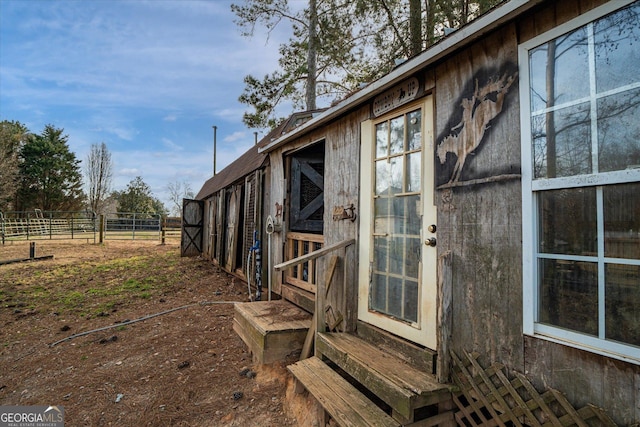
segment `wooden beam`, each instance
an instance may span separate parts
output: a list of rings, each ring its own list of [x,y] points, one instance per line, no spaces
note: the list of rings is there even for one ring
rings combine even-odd
[[[328,295],[328,293],[330,289],[332,280],[335,270],[337,263],[338,259],[339,258],[335,255],[331,258],[329,267],[327,271],[327,275],[325,279],[325,299]]]
[[[312,347],[315,335],[316,330],[317,314],[317,310],[313,316],[310,327],[305,338],[300,357],[300,360],[303,360],[311,356],[312,351]]]
[[[311,351],[315,336],[317,319],[319,308],[315,307],[314,313],[312,321],[311,326],[308,331],[302,350],[300,357],[300,361],[311,356]],[[337,262],[337,257],[335,254],[331,259],[329,268],[326,274],[325,283],[325,297],[328,292],[335,269]]]

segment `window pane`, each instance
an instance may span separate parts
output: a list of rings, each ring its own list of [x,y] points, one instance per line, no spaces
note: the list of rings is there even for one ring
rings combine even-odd
[[[640,81],[640,50],[637,45],[640,40],[640,26],[638,18],[640,14],[640,3],[636,3],[596,22],[594,28],[596,79],[597,92],[600,93]]]
[[[407,167],[407,192],[419,192],[421,188],[421,152],[416,152],[411,154],[407,155],[406,159]]]
[[[407,251],[406,268],[405,275],[414,279],[418,279],[419,266],[421,251],[421,243],[419,238],[407,238]]]
[[[634,345],[640,346],[640,266],[609,264],[606,268],[606,289],[605,306],[606,338]]]
[[[535,111],[556,105],[580,99],[589,95],[589,76],[587,38],[586,28],[582,28],[536,48],[530,51],[529,64],[530,68],[531,102],[531,110]]]
[[[590,263],[559,260],[541,259],[540,264],[540,273],[541,281],[539,293],[539,322],[548,324],[592,335],[598,336],[598,300],[597,263]]]
[[[407,234],[418,235],[420,234],[421,220],[422,219],[420,215],[418,215],[418,211],[420,200],[420,196],[414,195],[416,196],[408,196],[404,198],[407,204],[406,231]]]
[[[536,116],[532,118],[532,137],[534,145],[534,168],[535,178],[553,178],[592,173],[591,156],[591,131],[589,102],[578,105],[550,112],[545,115]]]
[[[615,258],[640,259],[640,183],[631,183],[629,184],[607,186],[603,187],[604,211],[605,251],[605,256]]]
[[[621,170],[629,168],[640,168],[640,120],[640,89],[620,93],[600,99],[597,104],[598,120],[599,170],[603,172],[608,171]]]
[[[414,281],[405,281],[405,308],[404,319],[414,323],[418,321],[417,317],[418,307],[418,283]]]
[[[376,195],[388,194],[391,186],[391,181],[389,162],[385,159],[375,162],[375,183]]]
[[[389,273],[393,274],[402,275],[403,273],[404,262],[405,260],[406,248],[404,242],[404,237],[395,237],[390,240],[389,260],[390,262],[389,269]]]
[[[406,211],[405,202],[405,197],[393,197],[391,217],[390,232],[397,234],[405,234],[405,225],[407,220],[408,214]]]
[[[403,116],[390,120],[391,131],[390,136],[390,155],[401,153],[405,150],[404,143],[404,116]]]
[[[391,158],[389,162],[390,170],[390,185],[389,189],[391,194],[399,193],[404,191],[403,188],[404,156],[400,156]]]
[[[412,112],[407,115],[407,119],[408,123],[407,126],[408,150],[415,150],[420,149],[422,144],[421,137],[421,110],[417,110]]]
[[[402,310],[403,306],[402,302],[403,290],[403,282],[401,279],[395,278],[390,277],[388,280],[389,284],[388,295],[388,300],[387,305],[388,309],[387,313],[398,318],[402,318]]]
[[[539,253],[578,255],[595,255],[597,251],[597,229],[596,192],[594,187],[548,191],[540,192],[538,201],[539,209],[538,215],[540,223],[539,238]]]
[[[372,278],[371,288],[370,293],[370,309],[379,311],[386,312],[386,305],[387,285],[386,283],[387,277],[383,275],[374,274]]]
[[[388,144],[389,146],[388,138],[389,140],[388,131],[388,122],[384,122],[376,125],[376,158],[384,157],[388,155]]]
[[[374,269],[377,271],[386,271],[387,261],[387,252],[388,242],[387,238],[383,237],[374,237]]]
[[[388,217],[389,213],[389,199],[383,197],[374,199],[374,233],[387,233],[388,231],[389,221]]]

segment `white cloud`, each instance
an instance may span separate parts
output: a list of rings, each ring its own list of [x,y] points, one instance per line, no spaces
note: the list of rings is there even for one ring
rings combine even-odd
[[[177,144],[173,141],[167,138],[162,138],[163,145],[167,148],[173,151],[182,151],[183,147]]]
[[[246,137],[247,133],[248,132],[242,131],[237,131],[225,137],[224,140],[226,142],[233,142],[237,141],[242,140]]]
[[[137,176],[140,174],[140,170],[136,168],[123,168],[118,171],[118,175],[131,176]]]

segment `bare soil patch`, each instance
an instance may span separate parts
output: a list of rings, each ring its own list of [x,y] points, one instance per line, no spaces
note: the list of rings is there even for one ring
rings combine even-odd
[[[180,258],[178,243],[160,245],[155,242],[109,242],[102,245],[75,241],[37,241],[37,255],[55,255],[52,260],[0,265],[0,405],[64,405],[66,426],[104,426],[171,425],[206,426],[292,426],[301,424],[296,420],[307,413],[304,407],[289,408],[285,401],[287,387],[292,388],[292,382],[284,365],[255,366],[242,340],[233,332],[233,301],[248,301],[246,284],[218,270],[209,262],[200,258]],[[20,242],[0,246],[0,260],[29,257],[29,242]],[[73,335],[108,326],[112,328],[50,345]],[[122,323],[184,306],[188,307],[130,324]]]

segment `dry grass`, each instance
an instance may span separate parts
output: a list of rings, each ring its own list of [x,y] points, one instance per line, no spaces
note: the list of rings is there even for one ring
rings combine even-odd
[[[180,258],[178,244],[159,245],[155,242],[109,242],[103,245],[74,241],[45,241],[37,243],[37,255],[54,255],[53,259],[0,266],[0,405],[64,405],[67,425],[104,426],[108,425],[271,426],[299,425],[285,414],[285,391],[290,378],[283,366],[254,366],[244,344],[232,329],[233,301],[247,301],[246,284],[216,270],[209,262],[198,258]],[[0,246],[0,260],[29,257],[28,241]],[[120,325],[125,321],[192,304],[187,308],[128,325]],[[68,336],[106,326],[113,328],[62,342],[54,346],[49,345]],[[203,301],[231,303],[196,304]],[[248,370],[258,375],[239,375]]]

